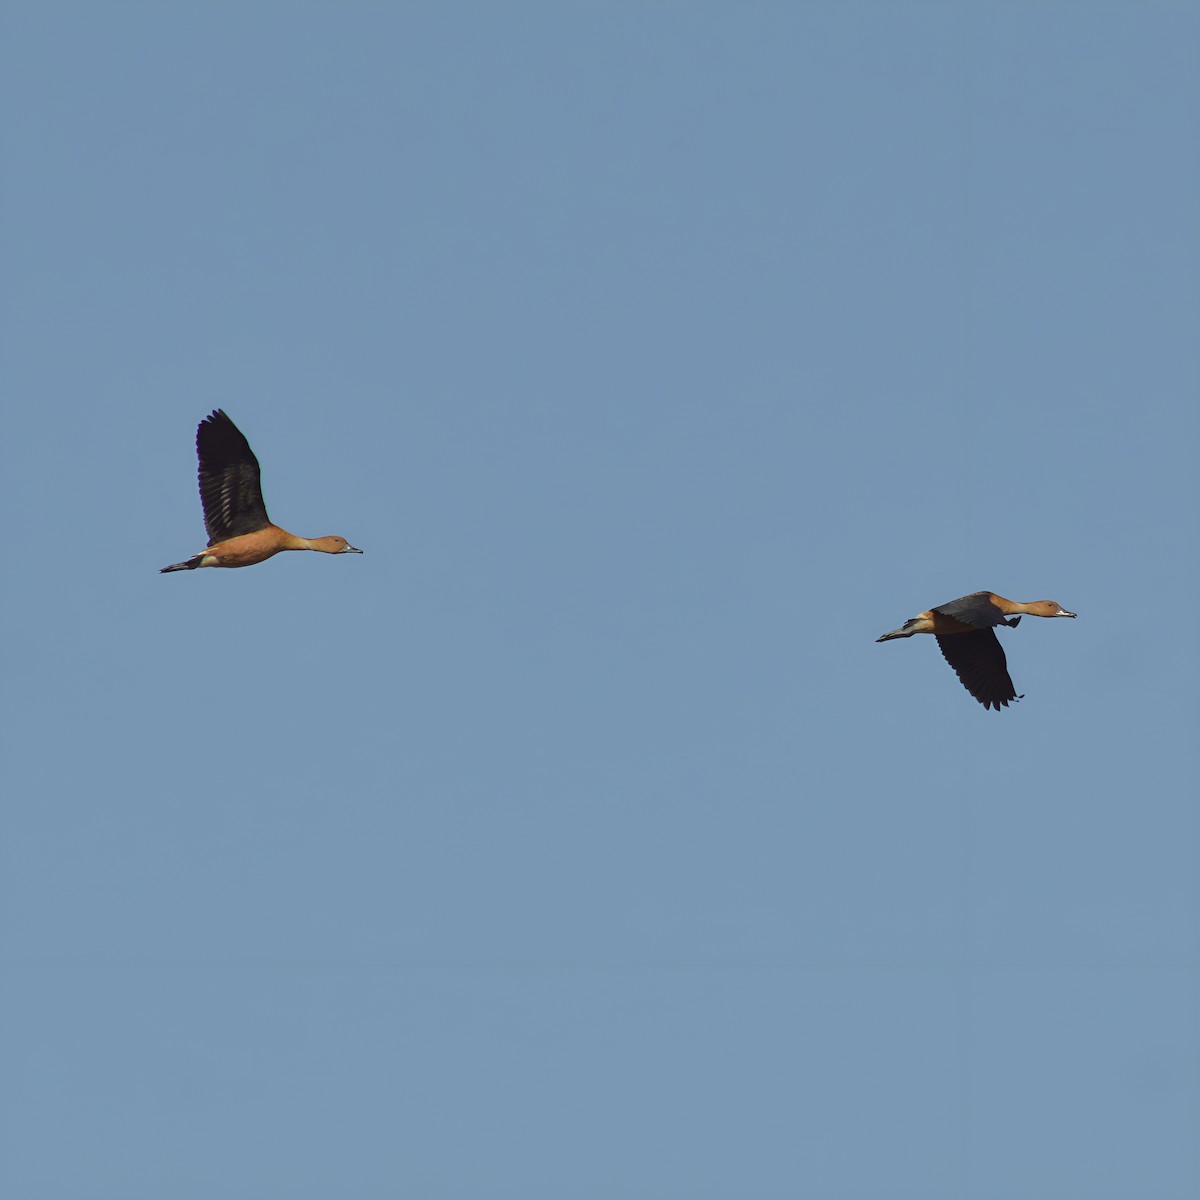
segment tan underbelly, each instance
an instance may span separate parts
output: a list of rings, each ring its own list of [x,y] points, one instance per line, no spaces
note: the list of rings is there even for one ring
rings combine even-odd
[[[279,535],[281,531],[267,529],[229,539],[209,548],[205,554],[205,560],[212,558],[212,562],[205,561],[204,565],[232,568],[253,565],[264,561],[285,548]]]

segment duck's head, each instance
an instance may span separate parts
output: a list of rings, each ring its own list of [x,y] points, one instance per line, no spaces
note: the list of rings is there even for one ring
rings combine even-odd
[[[360,554],[364,552],[353,546],[344,538],[338,535],[330,535],[309,540],[309,545],[312,550],[332,554],[338,554],[351,553]]]

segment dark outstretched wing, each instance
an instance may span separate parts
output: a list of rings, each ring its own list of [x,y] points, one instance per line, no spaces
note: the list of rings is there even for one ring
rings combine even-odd
[[[937,641],[944,657],[965,687],[986,708],[993,707],[998,710],[1019,698],[1007,670],[1006,656],[995,632],[989,628],[967,633],[937,636]]]
[[[971,594],[938,606],[932,610],[937,613],[973,627],[983,629],[1006,623],[1004,613],[990,601],[992,593],[984,591]]]
[[[199,463],[199,487],[210,546],[226,539],[257,531],[270,524],[261,491],[259,464],[245,437],[223,410],[218,409],[200,423],[197,432],[197,452]]]

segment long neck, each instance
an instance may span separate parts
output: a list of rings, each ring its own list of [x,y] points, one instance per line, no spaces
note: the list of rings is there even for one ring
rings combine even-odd
[[[279,533],[279,539],[281,543],[281,549],[288,550],[309,550],[313,548],[309,539],[302,538],[280,528]]]
[[[1040,601],[1022,602],[1013,601],[992,594],[992,603],[1004,613],[1011,616],[1022,615],[1032,615],[1042,617],[1047,617],[1063,615],[1062,610],[1055,602],[1044,600]]]
[[[1017,615],[1026,614],[1029,609],[1029,604],[1025,602],[1017,602],[992,593],[991,601],[994,606],[1007,615]]]

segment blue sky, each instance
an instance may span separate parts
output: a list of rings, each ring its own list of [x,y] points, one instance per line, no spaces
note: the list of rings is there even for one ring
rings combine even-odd
[[[835,1200],[1183,1200],[1200,1192],[1200,923],[1195,594],[1200,287],[1200,8],[1193,4],[1190,3],[7,4],[0,11],[0,349],[7,406],[1,459],[9,546],[0,858],[0,1188],[25,1200],[428,1197],[440,1200],[780,1197]],[[259,453],[271,517],[299,534],[344,534],[364,557],[288,555],[245,571],[158,575],[205,541],[195,485],[194,425],[224,406]],[[1027,621],[1002,635],[1022,704],[988,714],[961,689],[930,639],[874,644],[914,612],[976,589],[1063,603],[1079,621]]]

